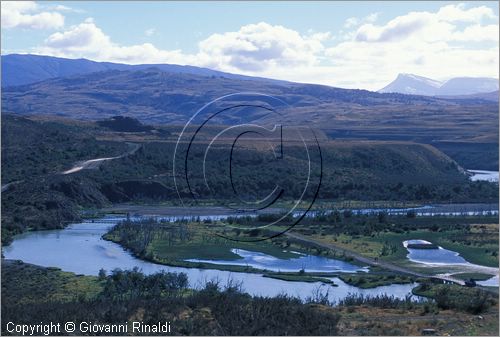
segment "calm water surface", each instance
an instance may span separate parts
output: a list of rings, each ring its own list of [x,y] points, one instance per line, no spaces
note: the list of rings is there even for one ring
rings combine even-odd
[[[200,262],[224,265],[229,265],[250,266],[259,269],[263,269],[272,271],[293,272],[297,272],[303,269],[305,272],[354,272],[363,271],[367,272],[369,268],[362,268],[346,262],[334,259],[331,259],[319,256],[300,254],[301,256],[297,258],[285,259],[281,259],[259,252],[254,252],[241,249],[232,249],[231,251],[241,257],[239,260],[217,260],[189,259],[185,261]]]
[[[452,251],[440,247],[437,249],[419,249],[407,248],[409,253],[407,256],[408,259],[414,262],[428,264],[439,264],[443,265],[464,264],[468,262],[456,252]],[[430,242],[423,240],[408,240],[403,242],[403,246],[407,247],[407,244],[430,244]]]
[[[203,285],[207,280],[219,280],[223,285],[230,281],[241,282],[244,291],[252,295],[267,296],[276,296],[280,294],[286,294],[304,299],[310,296],[316,291],[328,292],[328,296],[331,301],[337,301],[344,298],[350,293],[354,294],[373,295],[386,294],[401,298],[411,294],[411,290],[416,284],[393,285],[379,287],[371,289],[361,289],[346,284],[336,277],[332,279],[339,287],[334,287],[317,282],[313,283],[301,282],[290,282],[263,277],[259,274],[249,273],[242,273],[205,269],[172,267],[144,261],[136,258],[116,244],[100,238],[114,223],[96,223],[85,223],[73,224],[62,230],[39,231],[26,233],[16,236],[11,245],[3,248],[4,258],[20,260],[25,262],[47,267],[57,267],[63,270],[86,275],[97,275],[101,268],[109,271],[116,268],[127,269],[137,267],[147,274],[164,270],[170,272],[182,272],[187,273],[191,288],[197,288]],[[328,265],[338,269],[347,268],[360,268],[355,266],[331,259],[317,260],[312,257],[305,256],[297,259],[296,263],[302,264],[304,258],[308,261],[315,261],[315,268],[321,266],[326,269]],[[272,264],[277,267],[283,262],[281,271],[290,268],[292,262],[273,258]],[[259,260],[259,253],[250,252],[246,258]],[[112,220],[121,220],[118,218],[106,218],[107,221]]]

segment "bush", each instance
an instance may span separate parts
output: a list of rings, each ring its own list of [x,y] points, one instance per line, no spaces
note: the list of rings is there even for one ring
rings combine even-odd
[[[493,298],[485,291],[478,289],[467,291],[459,291],[455,292],[446,287],[440,287],[435,293],[434,298],[439,308],[444,309],[453,309],[466,312],[473,314],[478,314],[487,310],[494,302]]]
[[[374,296],[365,296],[361,294],[350,294],[342,300],[339,301],[339,306],[343,306],[347,307],[352,306],[358,306],[363,305],[382,308],[398,308],[407,309],[411,308],[415,305],[411,298],[411,295],[406,296],[404,299],[397,298],[386,294]]]

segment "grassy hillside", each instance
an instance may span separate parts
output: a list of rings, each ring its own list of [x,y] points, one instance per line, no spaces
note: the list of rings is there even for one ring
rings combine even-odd
[[[478,201],[497,200],[494,185],[485,183],[471,183],[450,158],[428,145],[400,142],[338,142],[326,141],[321,143],[323,159],[323,175],[319,198],[334,200],[351,200],[448,201]],[[172,155],[175,144],[171,142],[155,142],[146,144],[132,156],[104,165],[98,176],[106,178],[106,188],[114,202],[131,201],[143,192],[142,185],[147,183],[156,193],[150,197],[159,201],[172,199],[175,194],[172,177]],[[307,161],[302,152],[297,147],[285,152],[283,160],[274,160],[271,153],[253,149],[247,149],[236,157],[233,163],[234,183],[240,194],[256,197],[252,192],[260,191],[260,195],[266,195],[276,185],[287,187],[288,196],[297,196],[305,180]],[[210,177],[212,191],[205,190],[203,182],[201,174],[191,176],[193,192],[201,197],[216,196],[220,198],[229,198],[234,194],[222,173],[218,176]],[[212,155],[220,160],[210,160],[206,161],[206,172],[226,172],[224,157],[225,149],[215,149]],[[114,180],[120,182],[109,184]],[[319,172],[315,170],[313,177]]]
[[[440,150],[452,158],[463,167],[469,169],[476,169],[496,171],[499,169],[498,162],[499,148],[498,143],[492,142],[483,142],[479,140],[475,142],[462,142],[458,141],[442,142],[434,142],[433,145]]]
[[[202,76],[219,76],[238,79],[253,78],[247,76],[227,73],[199,67],[182,65],[168,64],[143,64],[133,65],[120,63],[102,62],[98,62],[85,59],[71,59],[29,54],[10,54],[1,56],[2,70],[2,87],[24,85],[58,77],[65,77],[109,70],[142,70],[154,67],[165,72],[194,74]],[[277,80],[268,80],[278,82]]]
[[[75,162],[91,158],[118,155],[126,150],[127,145],[123,143],[96,140],[93,134],[94,125],[78,123],[73,123],[66,119],[64,123],[57,122],[57,120],[35,121],[13,115],[2,115],[2,185],[7,183],[32,177],[38,177],[59,172],[72,166]]]
[[[120,115],[138,118],[141,122],[161,124],[183,124],[199,109],[212,100],[228,94],[242,92],[259,92],[276,97],[289,105],[283,112],[283,118],[261,113],[255,109],[246,109],[238,122],[258,121],[272,125],[276,123],[311,127],[324,130],[331,139],[401,141],[408,141],[430,144],[448,142],[443,150],[467,168],[482,169],[498,169],[498,158],[490,156],[492,147],[498,147],[498,102],[478,99],[451,99],[395,94],[383,94],[362,90],[341,89],[318,85],[303,84],[221,74],[199,74],[195,72],[154,68],[143,68],[139,70],[125,70],[119,66],[119,69],[55,78],[32,84],[4,88],[2,94],[2,113],[13,113],[25,115],[53,115],[93,121]],[[221,115],[217,123],[227,124],[236,122],[233,118]],[[472,143],[478,156],[471,156],[470,146],[462,147],[460,143]]]
[[[4,115],[2,123],[2,186],[6,188],[2,193],[2,241],[7,243],[13,234],[29,229],[60,228],[69,222],[78,219],[81,208],[99,208],[114,202],[152,202],[179,203],[178,197],[174,187],[172,171],[173,153],[178,131],[175,127],[157,127],[149,131],[134,133],[115,132],[94,123],[62,120],[36,120]],[[320,142],[323,159],[323,176],[318,198],[329,201],[356,200],[387,200],[429,202],[498,202],[498,185],[485,182],[470,182],[451,159],[431,146],[405,142],[331,141],[323,138]],[[307,177],[308,162],[303,150],[295,145],[284,144],[284,158],[276,160],[269,148],[252,139],[248,139],[235,150],[233,165],[233,184],[240,197],[251,200],[267,195],[276,185],[284,187],[283,201],[296,200],[300,195]],[[228,148],[223,144],[210,152],[207,162],[211,191],[205,187],[203,177],[198,169],[191,177],[193,191],[198,198],[209,202],[233,200],[235,196],[228,179],[222,172],[227,172]],[[59,173],[72,167],[73,163],[98,157],[109,157],[127,153],[131,140],[140,146],[137,151],[91,169],[65,175]],[[311,177],[318,179],[319,169],[316,157],[313,161]],[[208,145],[202,141],[192,146],[195,154]],[[314,190],[306,192],[306,198],[311,198]]]
[[[287,124],[306,125],[331,130],[361,132],[380,136],[394,134],[399,137],[407,136],[405,140],[437,139],[441,140],[476,137],[482,135],[498,135],[498,103],[479,100],[452,100],[397,94],[381,94],[364,90],[350,90],[317,85],[267,81],[262,79],[237,79],[218,76],[204,76],[164,72],[158,69],[152,68],[139,71],[124,71],[114,70],[64,78],[58,78],[23,86],[4,88],[2,95],[2,112],[68,116],[72,118],[96,120],[117,115],[124,115],[138,118],[144,122],[184,124],[190,116],[205,104],[220,96],[238,92],[259,92],[277,97],[290,105],[285,116]]]

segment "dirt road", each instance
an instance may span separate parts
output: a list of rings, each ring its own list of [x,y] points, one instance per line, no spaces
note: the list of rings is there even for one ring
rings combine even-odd
[[[362,255],[353,251],[342,248],[330,243],[325,243],[296,233],[286,232],[285,235],[296,240],[304,242],[311,243],[320,247],[342,253],[346,256],[351,258],[362,263],[372,266],[377,266],[388,270],[405,274],[418,277],[422,277],[426,278],[433,277],[441,279],[441,280],[456,283],[464,286],[464,281],[453,277],[449,275],[425,275],[403,267],[384,261],[377,260]]]

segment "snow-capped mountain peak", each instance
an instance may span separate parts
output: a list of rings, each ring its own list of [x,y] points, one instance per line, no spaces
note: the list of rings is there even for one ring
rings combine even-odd
[[[420,95],[435,95],[437,90],[442,86],[442,82],[438,81],[428,78],[411,74],[403,74],[398,75],[396,79],[378,92],[385,93],[389,93],[393,92],[398,93]]]
[[[431,96],[439,96],[466,95],[482,93],[487,93],[495,91],[499,89],[498,79],[490,78],[483,78],[465,77],[453,78],[447,81],[443,82],[420,76],[412,74],[406,74],[399,74],[395,80],[385,87],[379,90],[380,93],[396,93]]]

